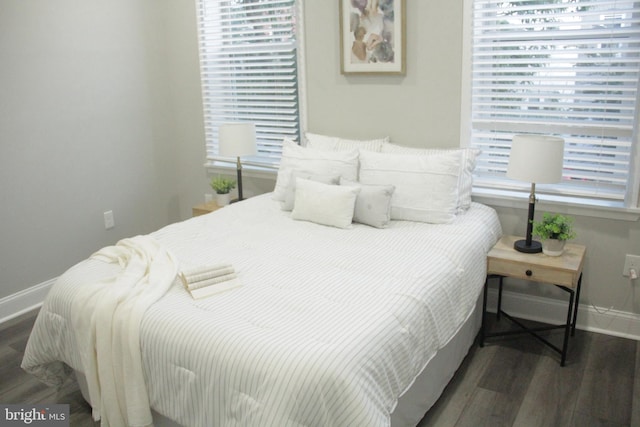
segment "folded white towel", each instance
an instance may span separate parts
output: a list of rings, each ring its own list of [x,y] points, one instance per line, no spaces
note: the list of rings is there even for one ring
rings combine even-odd
[[[206,266],[196,266],[180,270],[179,276],[185,287],[190,293],[194,299],[202,298],[240,286],[235,270],[231,264],[226,263]]]
[[[201,265],[185,267],[181,269],[182,274],[186,276],[198,275],[199,274],[222,269],[232,267],[232,265],[228,263],[219,263],[221,264],[205,265]]]
[[[226,275],[234,272],[233,266],[227,263],[210,266],[199,266],[187,269],[183,269],[179,274],[180,278],[185,286],[187,286],[192,283]]]

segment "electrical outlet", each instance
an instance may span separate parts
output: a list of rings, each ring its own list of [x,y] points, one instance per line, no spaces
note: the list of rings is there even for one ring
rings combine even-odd
[[[628,277],[630,276],[630,270],[635,268],[636,274],[640,274],[640,256],[627,254],[625,260],[623,271],[623,276]]]
[[[114,215],[112,209],[108,211],[104,212],[104,225],[106,230],[114,228],[115,224]]]

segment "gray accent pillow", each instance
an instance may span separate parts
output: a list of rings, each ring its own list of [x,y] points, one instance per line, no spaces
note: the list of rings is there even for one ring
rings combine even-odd
[[[295,170],[291,172],[292,175],[286,190],[284,201],[281,202],[281,209],[285,211],[293,211],[295,200],[296,178],[300,178],[322,183],[331,185],[335,185],[339,184],[340,176],[338,175],[317,174],[317,173]]]
[[[360,192],[356,200],[354,211],[353,222],[355,222],[379,228],[383,228],[387,227],[391,219],[391,202],[393,194],[395,190],[395,186],[391,185],[367,185],[341,178],[340,185],[360,187]]]

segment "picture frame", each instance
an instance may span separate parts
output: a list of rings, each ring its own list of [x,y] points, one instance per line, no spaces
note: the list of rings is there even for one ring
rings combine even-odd
[[[404,75],[406,59],[405,20],[405,0],[339,0],[341,74],[347,75],[354,74],[377,74]]]

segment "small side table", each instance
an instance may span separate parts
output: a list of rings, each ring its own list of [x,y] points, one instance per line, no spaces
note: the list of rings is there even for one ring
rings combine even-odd
[[[575,330],[582,278],[582,272],[586,250],[585,246],[566,243],[563,255],[556,257],[547,256],[541,253],[534,254],[520,253],[513,248],[514,242],[523,238],[515,236],[505,236],[489,251],[487,259],[487,278],[485,282],[483,302],[482,325],[479,344],[483,347],[485,338],[508,335],[524,332],[528,332],[556,351],[561,355],[560,365],[565,366],[569,337],[575,335]],[[504,277],[517,278],[556,286],[569,294],[566,323],[562,325],[554,325],[535,328],[528,328],[520,322],[502,310],[502,301],[503,281]],[[496,315],[499,320],[502,314],[521,328],[519,330],[493,333],[487,333],[486,311],[488,287],[488,281],[493,278],[499,278],[498,301]],[[561,328],[565,329],[563,345],[560,349],[536,332]]]
[[[192,208],[192,216],[198,216],[210,213],[220,208],[216,203],[215,201],[210,201],[212,202],[208,202],[197,205]]]

